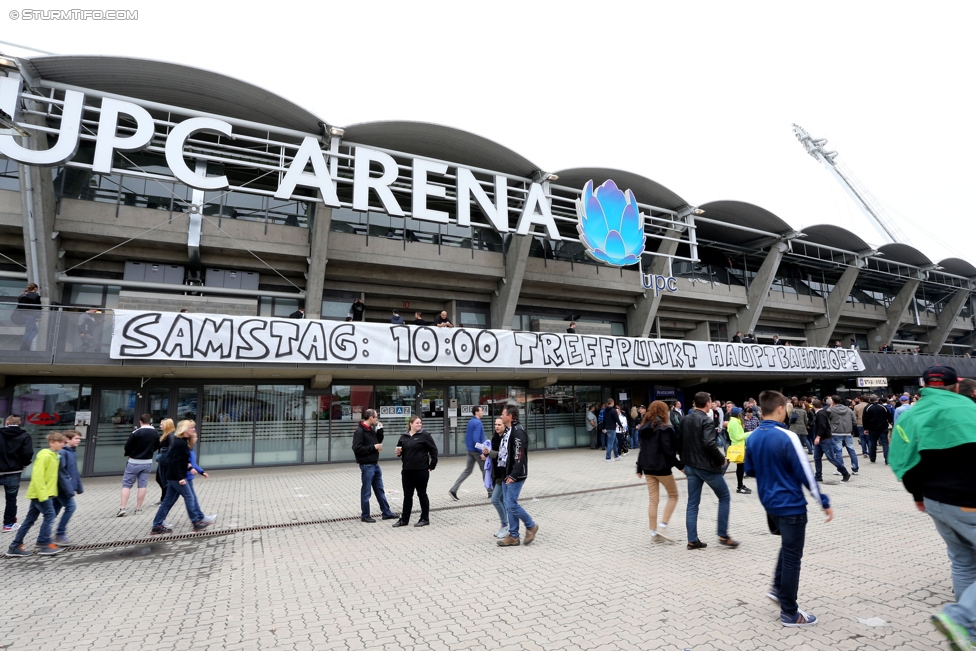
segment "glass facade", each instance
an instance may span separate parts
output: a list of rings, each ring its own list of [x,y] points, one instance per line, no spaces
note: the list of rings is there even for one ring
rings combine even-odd
[[[464,454],[466,427],[476,406],[483,407],[482,421],[486,435],[491,436],[493,423],[507,403],[518,405],[531,449],[551,449],[588,445],[589,438],[585,428],[585,409],[607,392],[600,386],[556,385],[536,390],[517,385],[389,384],[363,385],[334,385],[324,392],[309,390],[299,384],[164,383],[142,386],[111,384],[17,383],[11,392],[0,394],[0,412],[20,415],[33,438],[35,451],[45,448],[47,433],[68,430],[90,417],[78,452],[79,468],[84,475],[121,474],[125,466],[124,445],[143,413],[148,413],[157,429],[164,418],[196,420],[200,439],[197,449],[200,463],[208,469],[353,461],[352,436],[367,409],[377,409],[387,438],[380,459],[393,460],[395,441],[407,428],[410,415],[419,414],[442,454]]]

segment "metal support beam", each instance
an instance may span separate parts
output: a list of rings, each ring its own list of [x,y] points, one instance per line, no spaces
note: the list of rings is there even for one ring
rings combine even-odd
[[[945,343],[956,319],[969,298],[970,294],[970,289],[959,289],[953,295],[942,311],[938,314],[937,326],[934,330],[930,330],[928,334],[929,343],[924,346],[922,352],[938,354]]]
[[[627,307],[626,331],[628,336],[639,337],[651,336],[651,331],[661,300],[660,294],[655,295],[645,291],[636,301],[636,306]],[[680,232],[675,229],[664,234],[667,239],[661,239],[656,255],[653,259],[647,273],[655,275],[662,275],[670,271],[671,258],[676,253]]]
[[[308,260],[308,267],[306,283],[306,318],[313,319],[321,318],[322,297],[325,283],[325,275],[328,258],[328,242],[332,213],[332,209],[319,203],[316,207],[310,230],[310,256]]]
[[[869,347],[875,350],[881,345],[891,342],[903,320],[906,312],[914,297],[920,281],[917,277],[906,282],[886,311],[886,321],[868,332]]]
[[[728,329],[730,333],[741,331],[745,334],[753,331],[758,321],[783,256],[788,249],[788,245],[784,242],[778,242],[772,246],[757,274],[750,285],[747,294],[746,304],[738,309],[735,315],[730,317]]]
[[[532,234],[521,236],[512,233],[510,246],[505,257],[505,276],[499,281],[490,305],[491,328],[496,329],[512,330],[512,322],[520,293],[528,257],[533,238]]]
[[[826,300],[826,313],[813,321],[805,330],[808,346],[821,347],[827,347],[838,323],[844,306],[852,291],[860,270],[857,266],[851,266],[846,268],[843,274]]]

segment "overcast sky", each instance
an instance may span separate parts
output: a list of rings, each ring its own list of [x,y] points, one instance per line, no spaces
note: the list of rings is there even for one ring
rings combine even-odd
[[[39,22],[0,16],[0,39],[62,54],[103,54],[160,59],[228,74],[276,92],[339,126],[374,120],[417,120],[444,124],[488,137],[518,152],[548,172],[583,166],[602,166],[637,172],[670,188],[693,205],[724,199],[752,202],[771,211],[796,228],[821,223],[841,224],[875,245],[885,241],[822,166],[807,155],[791,133],[793,121],[824,139],[896,220],[910,243],[934,260],[959,256],[976,263],[970,201],[976,133],[972,128],[975,3],[967,2],[900,3],[884,2],[784,2],[455,2],[352,2],[241,4],[233,9],[214,4],[180,1],[139,6],[138,22]],[[112,7],[73,2],[29,4],[34,9]]]

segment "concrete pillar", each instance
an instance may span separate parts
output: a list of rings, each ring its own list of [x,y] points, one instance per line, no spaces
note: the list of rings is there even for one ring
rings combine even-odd
[[[20,164],[19,168],[23,223],[23,237],[28,279],[39,286],[42,303],[47,304],[62,302],[62,287],[57,281],[59,260],[60,238],[55,234],[54,227],[56,211],[56,200],[53,181],[53,173],[51,168],[33,167]],[[37,150],[47,149],[49,144],[47,135],[36,131],[30,138],[22,138],[21,142],[26,147]],[[24,121],[40,126],[47,126],[42,118],[36,115],[24,115]],[[35,110],[44,110],[41,105],[29,102]]]
[[[533,238],[531,234],[520,236],[512,233],[510,246],[505,257],[505,276],[499,281],[490,305],[491,328],[508,330],[512,330],[512,322],[520,293],[529,252]]]
[[[959,289],[953,295],[945,307],[938,316],[936,329],[929,332],[929,343],[923,347],[922,352],[938,354],[945,343],[952,328],[954,322],[969,298],[970,289]]]
[[[860,270],[857,266],[851,266],[846,269],[826,300],[826,313],[822,316],[816,318],[805,330],[808,346],[827,347],[839,321],[842,310],[851,293]]]
[[[686,335],[685,339],[695,341],[710,341],[710,323],[706,321],[704,322],[697,322],[695,329],[691,331]]]
[[[876,351],[881,344],[890,343],[904,319],[905,314],[914,297],[920,281],[917,277],[908,280],[896,296],[886,312],[886,321],[868,332],[869,347]]]
[[[317,204],[312,222],[310,226],[310,254],[305,288],[306,302],[306,319],[321,319],[322,296],[325,283],[325,275],[328,258],[328,242],[332,213],[332,208],[323,204]]]
[[[626,330],[628,336],[637,337],[648,337],[661,301],[661,294],[655,295],[652,290],[647,290],[635,301],[636,306],[627,307]],[[677,231],[667,231],[666,236],[674,239],[662,239],[657,250],[657,254],[653,259],[646,273],[657,275],[662,275],[670,270],[670,259],[675,254],[678,244],[676,240],[681,234]]]
[[[788,248],[786,242],[778,242],[772,246],[757,274],[748,289],[746,304],[737,309],[736,314],[730,317],[728,329],[731,334],[741,330],[745,335],[754,330],[766,301],[777,271],[784,254]]]

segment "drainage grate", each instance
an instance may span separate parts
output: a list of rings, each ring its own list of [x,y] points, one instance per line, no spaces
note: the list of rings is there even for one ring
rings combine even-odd
[[[87,551],[141,545],[157,542],[165,542],[207,538],[231,535],[253,531],[259,531],[311,525],[330,524],[358,520],[360,516],[349,516],[335,518],[249,526],[179,534],[167,534],[142,538],[79,545],[65,548],[65,552]],[[605,487],[538,496],[533,497],[537,500],[557,498],[644,486],[641,482],[616,486]],[[437,512],[486,506],[489,502],[431,508],[431,512]]]

